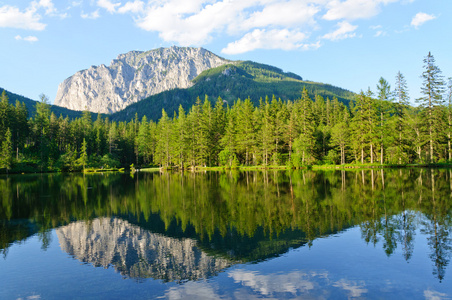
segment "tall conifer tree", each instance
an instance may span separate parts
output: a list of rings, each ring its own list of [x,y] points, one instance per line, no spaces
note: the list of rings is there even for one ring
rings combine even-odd
[[[421,88],[421,92],[424,96],[417,99],[419,106],[423,109],[422,120],[425,130],[425,140],[428,144],[429,160],[431,163],[435,161],[434,145],[439,141],[442,123],[440,114],[441,114],[440,106],[444,103],[442,96],[444,89],[444,84],[440,69],[436,64],[435,60],[430,51],[424,59],[424,72],[422,73],[423,85]]]

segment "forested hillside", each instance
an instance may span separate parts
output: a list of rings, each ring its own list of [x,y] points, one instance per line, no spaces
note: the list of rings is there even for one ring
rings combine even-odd
[[[85,111],[81,117],[73,120],[56,116],[45,101],[36,104],[36,115],[28,120],[26,106],[22,104],[15,106],[9,104],[6,93],[2,94],[0,104],[0,166],[4,171],[31,168],[47,171],[61,170],[68,171],[80,170],[89,167],[104,168],[134,165],[139,166],[156,166],[185,168],[203,166],[223,166],[227,167],[284,165],[298,167],[316,164],[345,164],[349,163],[394,164],[451,162],[452,108],[452,78],[446,83],[430,52],[424,61],[423,83],[421,90],[423,97],[417,99],[418,107],[410,106],[406,81],[400,71],[396,76],[394,90],[383,77],[377,84],[377,92],[373,93],[370,89],[355,96],[348,107],[336,98],[325,98],[319,95],[312,98],[305,87],[299,97],[288,101],[275,98],[265,98],[255,105],[251,99],[237,100],[230,106],[226,106],[222,98],[198,98],[187,112],[180,104],[175,116],[170,118],[164,109],[158,122],[136,115],[131,121],[112,121],[101,116],[94,121],[90,113]]]
[[[28,98],[5,90],[0,87],[0,94],[5,92],[10,104],[15,105],[17,100],[18,101],[26,106],[28,114],[31,117],[35,115],[36,109],[36,105],[37,101]],[[76,111],[72,110],[62,107],[54,105],[50,105],[50,111],[54,113],[57,116],[63,116],[63,118],[68,117],[71,119],[78,118],[82,116],[82,111]],[[98,114],[92,114],[92,117],[94,117]]]
[[[150,119],[156,121],[161,117],[162,107],[171,118],[174,112],[178,111],[180,104],[187,112],[195,102],[197,97],[203,98],[207,95],[211,99],[221,98],[228,104],[232,106],[236,100],[249,98],[254,105],[259,105],[259,101],[267,96],[279,98],[284,101],[297,99],[301,96],[301,92],[305,87],[311,99],[317,95],[332,100],[334,96],[341,102],[346,104],[354,98],[354,94],[346,90],[326,84],[304,81],[298,75],[291,73],[286,73],[275,67],[246,61],[242,62],[229,64],[207,70],[192,81],[196,84],[189,89],[176,89],[158,94],[131,105],[125,109],[112,115],[110,119],[118,121],[128,121],[137,114],[140,119],[145,115]]]

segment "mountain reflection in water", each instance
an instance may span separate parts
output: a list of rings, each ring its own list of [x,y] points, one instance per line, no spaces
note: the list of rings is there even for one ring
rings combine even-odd
[[[89,263],[95,266],[102,266],[106,268],[112,265],[123,277],[136,278],[154,278],[169,281],[196,280],[213,276],[223,269],[229,267],[232,262],[226,259],[209,256],[196,246],[196,241],[187,238],[181,239],[167,237],[163,235],[150,232],[128,222],[117,218],[98,218],[91,221],[78,221],[56,229],[61,249],[82,262]]]
[[[30,175],[1,177],[0,246],[5,257],[12,244],[22,241],[35,234],[41,238],[43,250],[48,246],[50,230],[56,229],[61,248],[80,261],[103,267],[112,266],[126,278],[153,278],[165,281],[181,281],[208,278],[237,263],[256,262],[279,256],[304,245],[310,247],[315,240],[359,225],[362,240],[379,247],[388,257],[400,252],[406,261],[410,261],[416,247],[416,235],[425,236],[433,275],[440,281],[444,280],[451,255],[452,171],[439,169],[403,169],[397,170],[331,171],[326,172],[304,171],[211,172],[201,173],[154,173],[93,175],[71,174]],[[261,279],[233,270],[229,275],[247,285]],[[351,283],[337,282],[335,284],[354,288]],[[357,285],[355,291],[358,295],[362,288]],[[307,282],[303,288],[311,288]]]

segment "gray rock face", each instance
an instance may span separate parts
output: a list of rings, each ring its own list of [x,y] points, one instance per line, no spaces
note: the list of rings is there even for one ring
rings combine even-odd
[[[56,229],[61,249],[84,263],[89,263],[97,267],[101,266],[105,268],[112,266],[124,277],[137,279],[148,278],[160,279],[166,281],[196,280],[213,276],[225,268],[231,266],[234,262],[221,258],[210,256],[196,246],[196,241],[189,239],[176,239],[144,230],[123,220],[114,218],[100,218],[89,222],[81,221],[75,222],[63,227]]]
[[[161,48],[145,52],[139,51],[132,51],[118,56],[108,67],[104,65],[90,67],[89,69],[80,71],[68,78],[60,84],[54,104],[74,110],[87,110],[100,113],[113,113],[123,109],[129,105],[152,95],[175,88],[187,88],[192,86],[192,80],[204,70],[220,66],[230,62],[202,48],[187,48],[174,46],[170,48]]]

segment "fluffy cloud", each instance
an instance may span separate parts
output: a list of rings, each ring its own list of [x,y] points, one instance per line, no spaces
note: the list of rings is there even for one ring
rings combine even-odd
[[[49,15],[57,13],[53,3],[52,4],[52,0],[40,0],[39,2],[37,1],[33,1],[31,4],[32,7],[35,7],[35,9],[42,8],[46,9],[45,10],[45,13]]]
[[[58,17],[62,19],[67,17],[67,13],[60,14],[53,4],[52,0],[40,0],[38,1],[31,1],[28,7],[23,11],[18,8],[14,6],[6,5],[0,7],[0,27],[9,28],[14,28],[21,29],[42,31],[46,28],[46,24],[41,22],[42,17],[37,11],[44,11],[44,14],[54,17]]]
[[[41,0],[39,1],[32,1],[30,5],[30,9],[34,11],[36,11],[39,9],[45,9],[45,14],[47,15],[59,17],[63,19],[67,17],[67,13],[59,13],[57,9],[55,7],[52,1],[53,0]]]
[[[98,10],[95,11],[90,13],[86,13],[82,12],[81,15],[82,18],[87,19],[93,19],[93,20],[98,18],[100,17],[99,12]]]
[[[243,285],[248,286],[258,293],[265,296],[272,295],[276,293],[289,293],[295,295],[301,292],[304,293],[315,289],[315,283],[311,280],[317,275],[308,274],[296,271],[285,274],[261,274],[257,272],[248,271],[239,269],[229,272],[229,277],[233,278],[236,283],[239,282]],[[323,277],[327,274],[323,274],[317,277]]]
[[[420,12],[414,16],[411,22],[411,26],[413,26],[417,29],[426,22],[432,20],[436,19],[436,16],[427,14],[422,12]]]
[[[273,30],[267,31],[264,29],[255,29],[255,30],[247,34],[239,40],[228,44],[227,47],[222,50],[222,53],[229,54],[238,54],[243,53],[257,49],[277,49],[290,50],[302,48],[306,48],[306,45],[302,43],[307,37],[305,33],[294,31],[290,31],[286,29],[280,30]]]
[[[316,14],[320,12],[321,9],[317,4],[304,1],[294,0],[296,1],[280,2],[271,3],[260,10],[254,12],[247,18],[240,23],[240,28],[244,30],[248,30],[256,27],[279,26],[287,27],[298,26],[305,24],[313,25],[316,23],[314,18]]]
[[[134,13],[136,14],[142,12],[144,8],[144,2],[140,1],[141,0],[137,0],[133,2],[128,2],[123,6],[118,9],[118,13]]]
[[[174,41],[185,46],[209,42],[213,34],[217,31],[223,31],[228,24],[239,21],[236,17],[246,1],[238,3],[232,3],[229,1],[221,1],[216,3],[204,5],[203,1],[183,1],[176,0],[172,1],[167,1],[160,5],[155,5],[147,8],[145,16],[137,21],[137,25],[144,30],[159,32],[160,37],[166,41]]]
[[[357,29],[358,26],[353,25],[347,22],[348,21],[343,21],[338,23],[338,27],[339,28],[334,31],[323,36],[323,39],[326,39],[334,41],[349,38],[355,37],[357,35],[353,32]]]
[[[345,279],[341,279],[333,284],[334,287],[337,287],[349,292],[349,298],[361,298],[363,294],[367,293],[368,291],[365,287],[365,283],[363,282],[356,283],[358,282],[350,281]]]
[[[14,28],[40,31],[45,29],[46,25],[47,24],[41,23],[41,16],[37,12],[35,7],[31,7],[27,8],[24,12],[13,6],[7,5],[0,7],[0,27],[9,28]]]
[[[439,291],[426,290],[425,292],[424,290],[424,295],[425,299],[430,300],[435,300],[450,299],[447,294],[438,292]]]
[[[122,4],[120,3],[112,3],[112,1],[110,0],[98,0],[97,3],[98,6],[105,9],[109,12],[111,13],[115,13],[116,11],[116,7],[120,6]]]
[[[373,17],[380,13],[383,7],[393,2],[408,3],[413,0],[189,0],[155,0],[151,1],[137,0],[94,0],[93,3],[113,14],[131,14],[137,26],[143,30],[157,32],[160,38],[166,42],[173,42],[182,46],[200,46],[210,42],[216,36],[225,34],[236,39],[225,47],[222,52],[228,54],[236,54],[259,49],[296,49],[303,50],[320,48],[322,40],[339,40],[354,37],[357,26],[349,24],[350,20],[365,19]],[[333,24],[328,21],[335,21],[339,27],[335,31],[325,34]],[[91,14],[82,14],[83,18],[96,18],[100,15],[96,12]],[[380,30],[374,35],[382,36],[386,33]],[[51,0],[39,0],[43,3]],[[326,32],[319,33],[320,29]]]
[[[15,36],[15,39],[18,40],[22,40],[30,42],[37,42],[38,40],[38,38],[34,36],[20,37],[22,36],[19,35]]]

